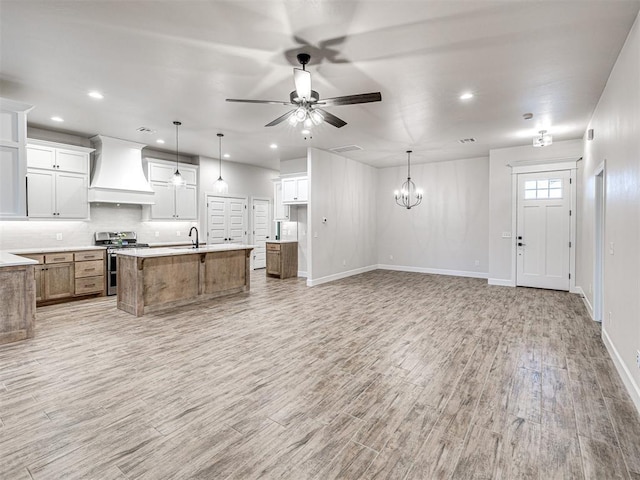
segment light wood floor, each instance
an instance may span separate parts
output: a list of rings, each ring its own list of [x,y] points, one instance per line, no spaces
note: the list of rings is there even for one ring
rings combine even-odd
[[[598,325],[589,319],[579,296],[560,292],[488,286],[485,280],[378,271],[308,289],[303,280],[265,279],[263,271],[253,273],[251,293],[136,318],[116,309],[114,297],[38,309],[36,339],[0,347],[0,479],[241,479],[264,478],[372,479],[493,478],[524,479],[640,479],[640,420],[602,344]]]

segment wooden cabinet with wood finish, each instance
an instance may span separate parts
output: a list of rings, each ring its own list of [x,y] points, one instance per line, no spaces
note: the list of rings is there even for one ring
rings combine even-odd
[[[266,242],[266,274],[269,276],[276,276],[282,279],[297,276],[298,262],[298,242]]]
[[[38,265],[35,265],[35,281],[36,303],[43,304],[63,300],[69,298],[88,295],[105,295],[105,251],[100,249],[91,251],[71,252],[55,252],[51,253],[20,255],[38,261]]]

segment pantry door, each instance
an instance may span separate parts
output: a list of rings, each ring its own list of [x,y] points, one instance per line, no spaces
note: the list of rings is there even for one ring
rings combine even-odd
[[[247,244],[247,199],[242,197],[223,197],[211,195],[207,197],[207,244],[214,244],[229,243],[240,244]]]
[[[570,170],[518,174],[517,232],[516,239],[517,270],[516,275],[516,285],[521,286],[569,291],[570,287],[571,191],[572,187]]]

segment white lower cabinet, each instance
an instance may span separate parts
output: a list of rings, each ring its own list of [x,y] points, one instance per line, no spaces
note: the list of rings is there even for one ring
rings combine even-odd
[[[73,173],[34,169],[28,169],[27,176],[27,190],[28,216],[32,218],[55,218],[80,219],[88,217],[87,182],[87,175]]]

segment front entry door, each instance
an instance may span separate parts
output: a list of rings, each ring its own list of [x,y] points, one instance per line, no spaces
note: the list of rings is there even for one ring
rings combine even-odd
[[[516,237],[517,265],[516,285],[521,286],[569,291],[570,287],[570,263],[571,195],[570,170],[536,173],[518,174],[518,183],[517,233]]]

